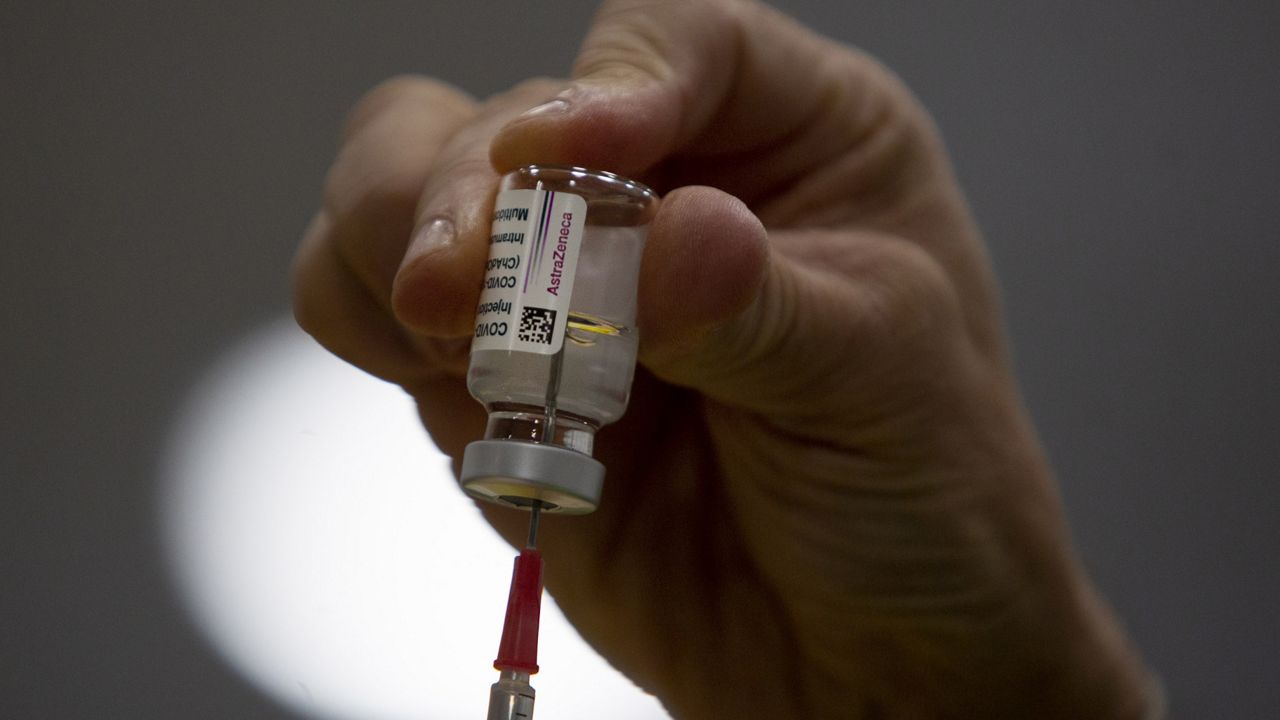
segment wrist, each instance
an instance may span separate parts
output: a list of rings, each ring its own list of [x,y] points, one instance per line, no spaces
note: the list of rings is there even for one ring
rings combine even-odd
[[[985,619],[979,616],[960,644],[969,647],[956,654],[955,678],[968,678],[969,687],[957,688],[957,698],[939,694],[934,710],[937,716],[1032,717],[1042,720],[1089,718],[1100,720],[1162,720],[1165,712],[1162,687],[1147,668],[1119,619],[1094,587],[1075,554],[1050,471],[1028,422],[1003,435],[1023,439],[1007,446],[1003,460],[987,461],[990,499],[978,523],[988,527],[985,555],[996,595],[1005,597]],[[956,712],[956,707],[967,707],[971,710]]]
[[[1162,694],[1116,614],[1095,588],[1076,555],[1048,466],[1038,449],[1022,462],[1021,501],[1005,506],[1001,513],[1008,522],[1003,550],[1009,559],[1009,580],[1020,585],[1012,591],[1017,599],[1008,607],[1011,656],[1006,667],[1013,677],[1006,687],[1011,701],[1008,709],[993,708],[987,716],[1034,717],[1044,720],[1083,718],[1102,720],[1143,720],[1163,717]],[[1029,440],[1025,446],[1038,448],[1038,443]]]
[[[993,550],[1013,599],[1006,608],[1007,647],[1015,648],[1006,667],[1013,680],[1006,685],[1011,702],[1007,709],[993,707],[986,716],[1033,717],[1041,719],[1094,718],[1098,720],[1162,720],[1165,712],[1163,687],[1147,667],[1116,614],[1094,586],[1076,554],[1051,470],[1021,403],[1009,403],[1016,408],[1006,437],[1020,438],[1003,461],[990,463],[997,469],[994,491],[999,498],[989,509],[989,521],[1002,529],[995,532],[999,547]]]
[[[1163,720],[1165,711],[1162,685],[1148,669],[1119,621],[1088,584],[1087,580],[1081,578],[1083,599],[1080,611],[1082,616],[1077,623],[1063,623],[1064,638],[1060,680],[1057,686],[1057,700],[1037,715],[1044,718],[1090,718],[1122,720]]]

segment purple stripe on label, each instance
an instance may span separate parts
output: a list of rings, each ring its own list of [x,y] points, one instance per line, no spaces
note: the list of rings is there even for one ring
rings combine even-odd
[[[540,273],[543,256],[548,240],[548,235],[550,228],[550,222],[553,215],[553,209],[555,201],[555,192],[548,191],[542,215],[542,220],[540,229],[538,233],[539,243],[537,250],[537,265],[535,272]]]
[[[538,213],[534,233],[530,247],[530,254],[525,266],[526,271],[522,291],[527,293],[529,278],[536,275],[540,267],[542,255],[542,249],[545,243],[545,236],[548,227],[551,207],[554,197],[554,192],[547,192],[542,199],[542,205]]]

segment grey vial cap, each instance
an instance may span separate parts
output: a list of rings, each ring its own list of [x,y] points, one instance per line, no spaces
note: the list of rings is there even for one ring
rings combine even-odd
[[[566,514],[585,514],[595,510],[600,500],[605,472],[604,465],[586,454],[556,446],[513,440],[481,440],[470,443],[465,450],[458,482],[468,494],[479,499],[515,507],[530,507],[534,500],[542,501],[542,511]]]

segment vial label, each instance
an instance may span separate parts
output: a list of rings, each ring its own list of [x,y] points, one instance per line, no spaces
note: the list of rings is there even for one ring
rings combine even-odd
[[[522,189],[499,192],[494,210],[489,253],[476,319],[472,350],[503,350],[551,355],[559,352],[563,346],[574,279],[586,216],[587,202],[578,195],[535,189]]]

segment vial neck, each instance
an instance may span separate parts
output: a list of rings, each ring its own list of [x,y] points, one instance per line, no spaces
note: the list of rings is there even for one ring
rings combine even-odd
[[[484,439],[513,440],[558,446],[592,456],[594,436],[598,428],[597,424],[585,418],[558,409],[550,417],[545,407],[513,403],[495,403],[488,406],[489,416]]]

